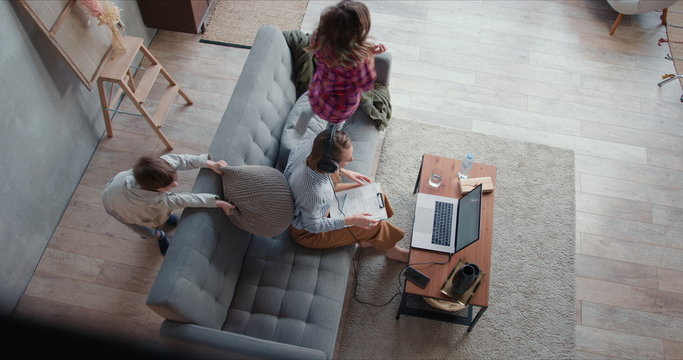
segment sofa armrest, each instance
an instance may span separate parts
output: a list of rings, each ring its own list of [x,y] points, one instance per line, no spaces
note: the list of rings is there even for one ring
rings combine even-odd
[[[180,344],[191,346],[194,351],[198,347],[206,351],[208,355],[216,355],[227,356],[228,358],[253,359],[311,359],[326,360],[326,355],[323,351],[288,344],[271,341],[193,324],[182,323],[166,319],[161,326],[160,333],[162,337]]]
[[[392,60],[391,53],[387,52],[382,53],[375,56],[375,68],[377,75],[376,81],[385,85],[389,87],[389,82],[391,63]]]

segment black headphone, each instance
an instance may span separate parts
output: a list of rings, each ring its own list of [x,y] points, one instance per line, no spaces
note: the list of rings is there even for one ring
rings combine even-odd
[[[337,162],[332,158],[332,147],[334,140],[336,126],[331,123],[328,127],[326,143],[326,151],[324,156],[317,164],[318,169],[324,172],[329,173],[333,173],[337,171],[339,166]]]

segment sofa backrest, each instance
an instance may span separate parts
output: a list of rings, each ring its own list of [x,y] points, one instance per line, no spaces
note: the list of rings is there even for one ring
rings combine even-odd
[[[296,90],[293,82],[292,57],[281,30],[272,26],[264,26],[258,32],[220,125],[217,130],[209,151],[217,158],[224,159],[233,165],[259,165],[274,166],[277,160],[281,132],[285,121],[296,100]]]
[[[252,236],[234,226],[219,209],[187,208],[183,212],[169,249],[148,297],[147,305],[166,319],[193,323],[219,329],[224,321],[231,303],[244,257]],[[258,32],[226,110],[209,149],[214,160],[225,160],[231,165],[257,165],[274,166],[278,158],[280,138],[285,121],[296,99],[295,87],[292,78],[292,61],[290,52],[281,30],[271,26],[264,26]],[[221,177],[207,169],[201,169],[192,191],[196,193],[213,193],[223,197]]]

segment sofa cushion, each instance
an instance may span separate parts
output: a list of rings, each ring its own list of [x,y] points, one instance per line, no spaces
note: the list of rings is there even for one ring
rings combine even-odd
[[[355,247],[351,245],[338,248],[324,250],[303,248],[291,239],[287,232],[275,237],[254,237],[245,256],[235,294],[224,325],[224,330],[268,340],[321,350],[326,353],[328,359],[332,359]]]
[[[229,166],[221,168],[222,176],[224,199],[236,206],[234,214],[228,217],[236,226],[245,231],[262,236],[275,236],[286,230],[293,218],[293,202],[288,182],[282,173],[276,169],[271,167],[255,165],[246,165],[244,166]]]
[[[234,224],[227,220],[225,214],[218,208],[185,208],[174,234],[173,239],[148,296],[147,305],[163,318],[183,322],[193,323],[217,329],[224,323],[228,309],[232,301],[235,288],[244,257],[249,246],[252,235],[237,228]],[[221,178],[214,173],[215,178]]]
[[[305,92],[296,102],[289,115],[285,123],[280,142],[280,147],[278,159],[278,165],[281,170],[286,167],[290,151],[295,146],[304,138],[311,136],[315,136],[326,128],[328,122],[313,116],[313,112],[308,97],[308,92]]]
[[[373,177],[379,160],[379,154],[382,145],[384,130],[379,133],[375,127],[375,121],[371,120],[365,112],[361,111],[357,111],[351,118],[344,123],[342,130],[347,133],[352,140],[353,144],[353,156],[354,160],[345,167],[350,170],[359,172],[368,176]],[[346,178],[345,181],[351,181]]]

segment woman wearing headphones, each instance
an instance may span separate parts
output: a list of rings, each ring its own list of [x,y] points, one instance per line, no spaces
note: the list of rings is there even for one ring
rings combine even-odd
[[[340,247],[358,242],[361,247],[372,246],[385,253],[389,259],[408,262],[408,250],[395,245],[404,237],[404,231],[386,221],[374,219],[367,213],[351,214],[338,218],[329,218],[329,210],[335,196],[335,192],[359,186],[364,182],[372,182],[369,178],[359,173],[345,169],[345,166],[353,160],[353,146],[350,137],[342,131],[335,131],[335,126],[330,126],[311,140],[306,138],[291,151],[284,175],[289,183],[295,205],[294,218],[289,228],[290,233],[296,242],[305,247],[319,249]],[[385,201],[388,218],[394,214],[385,195]],[[341,176],[353,180],[357,184],[341,183]]]

